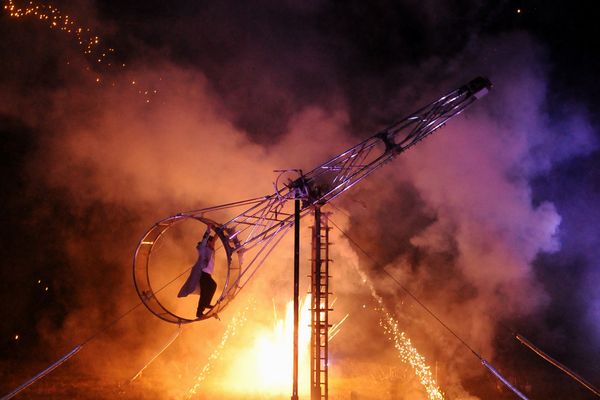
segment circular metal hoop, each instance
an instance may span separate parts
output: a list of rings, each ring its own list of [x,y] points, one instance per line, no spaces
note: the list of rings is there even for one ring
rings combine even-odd
[[[135,253],[133,267],[133,276],[136,290],[143,303],[153,314],[167,322],[178,324],[190,323],[216,316],[233,298],[238,291],[240,268],[240,255],[235,252],[236,244],[216,222],[201,216],[185,214],[179,214],[167,218],[157,223],[143,236],[138,245]],[[199,318],[193,319],[182,317],[166,308],[155,295],[173,281],[160,288],[153,289],[150,279],[150,274],[152,250],[161,240],[166,231],[176,224],[190,219],[198,221],[204,224],[213,226],[213,230],[220,240],[226,253],[227,265],[227,271],[223,289],[213,308]]]

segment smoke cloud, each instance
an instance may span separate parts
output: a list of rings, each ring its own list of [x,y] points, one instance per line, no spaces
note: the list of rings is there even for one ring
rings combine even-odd
[[[380,270],[385,268],[488,360],[496,360],[500,324],[534,318],[540,329],[546,328],[543,317],[554,304],[555,291],[542,277],[544,269],[565,246],[576,247],[564,233],[573,231],[572,220],[539,186],[557,167],[595,151],[597,142],[585,111],[573,104],[554,114],[548,101],[549,75],[545,50],[525,33],[482,35],[474,26],[443,43],[441,36],[457,28],[450,9],[445,19],[429,1],[420,7],[411,2],[393,9],[407,24],[396,23],[385,7],[347,9],[338,20],[336,7],[316,1],[302,4],[264,2],[261,8],[222,2],[204,7],[184,2],[180,9],[150,10],[151,6],[121,6],[122,15],[89,2],[76,3],[81,16],[126,50],[127,69],[120,72],[91,68],[69,39],[38,25],[3,18],[0,26],[10,40],[4,42],[0,99],[3,133],[26,129],[28,146],[16,168],[22,176],[28,225],[35,231],[52,221],[54,226],[42,236],[52,242],[39,248],[58,265],[51,267],[22,258],[20,276],[29,281],[45,268],[55,288],[54,300],[62,305],[61,319],[42,315],[35,328],[55,352],[86,339],[138,302],[131,280],[131,258],[141,234],[158,220],[175,213],[272,193],[275,169],[294,168],[309,170],[386,125],[480,74],[490,77],[495,89],[447,126],[336,200],[332,218],[378,262],[374,263],[340,233],[334,230],[334,288],[339,318],[348,313],[348,322],[332,346],[332,357],[340,357],[340,375],[352,376],[354,363],[399,364],[381,331],[371,295],[354,268],[365,270],[425,358],[440,364],[440,383],[451,398],[475,398],[479,392],[468,380],[486,373],[468,351],[434,321]],[[247,349],[251,335],[273,322],[272,309],[282,313],[290,296],[291,238],[286,238],[251,284],[226,311],[223,322],[252,308],[215,363],[215,375],[236,372],[236,349]],[[76,367],[123,379],[142,365],[174,331],[139,307],[83,350]],[[167,395],[179,395],[222,339],[227,325],[213,320],[188,329],[158,362],[157,373]],[[580,289],[585,321],[600,336],[597,277]],[[378,372],[371,375],[394,382],[408,398],[420,398],[419,386],[403,372]],[[468,20],[496,11],[473,5]],[[303,228],[303,254],[309,255],[308,229]],[[6,43],[23,43],[25,51],[14,54]],[[135,353],[126,362],[116,354]],[[26,308],[26,300],[12,300]]]

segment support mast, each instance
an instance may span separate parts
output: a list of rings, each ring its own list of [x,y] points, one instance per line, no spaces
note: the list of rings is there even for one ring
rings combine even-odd
[[[291,400],[298,400],[298,337],[299,315],[299,266],[300,244],[300,214],[301,200],[298,198],[295,199],[295,211],[294,240],[294,285],[293,296],[294,318],[293,354],[293,386]]]

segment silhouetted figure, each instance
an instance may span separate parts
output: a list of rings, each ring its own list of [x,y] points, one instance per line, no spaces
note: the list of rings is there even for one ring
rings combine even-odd
[[[192,269],[188,278],[178,293],[178,297],[185,297],[190,294],[199,292],[200,296],[196,315],[198,318],[202,316],[205,309],[214,307],[210,304],[216,290],[217,285],[212,276],[214,269],[214,249],[217,237],[216,235],[210,235],[211,224],[209,225],[201,241],[197,244],[196,248],[198,252],[198,258]]]

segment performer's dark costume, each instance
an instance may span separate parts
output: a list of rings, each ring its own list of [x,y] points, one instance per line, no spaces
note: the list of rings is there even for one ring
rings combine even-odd
[[[192,269],[188,278],[178,293],[178,297],[185,297],[191,293],[200,294],[196,316],[201,317],[206,308],[213,308],[210,304],[215,293],[217,285],[211,275],[214,269],[214,249],[208,246],[210,231],[208,228],[201,242],[199,242],[196,248],[198,252],[198,258]]]

